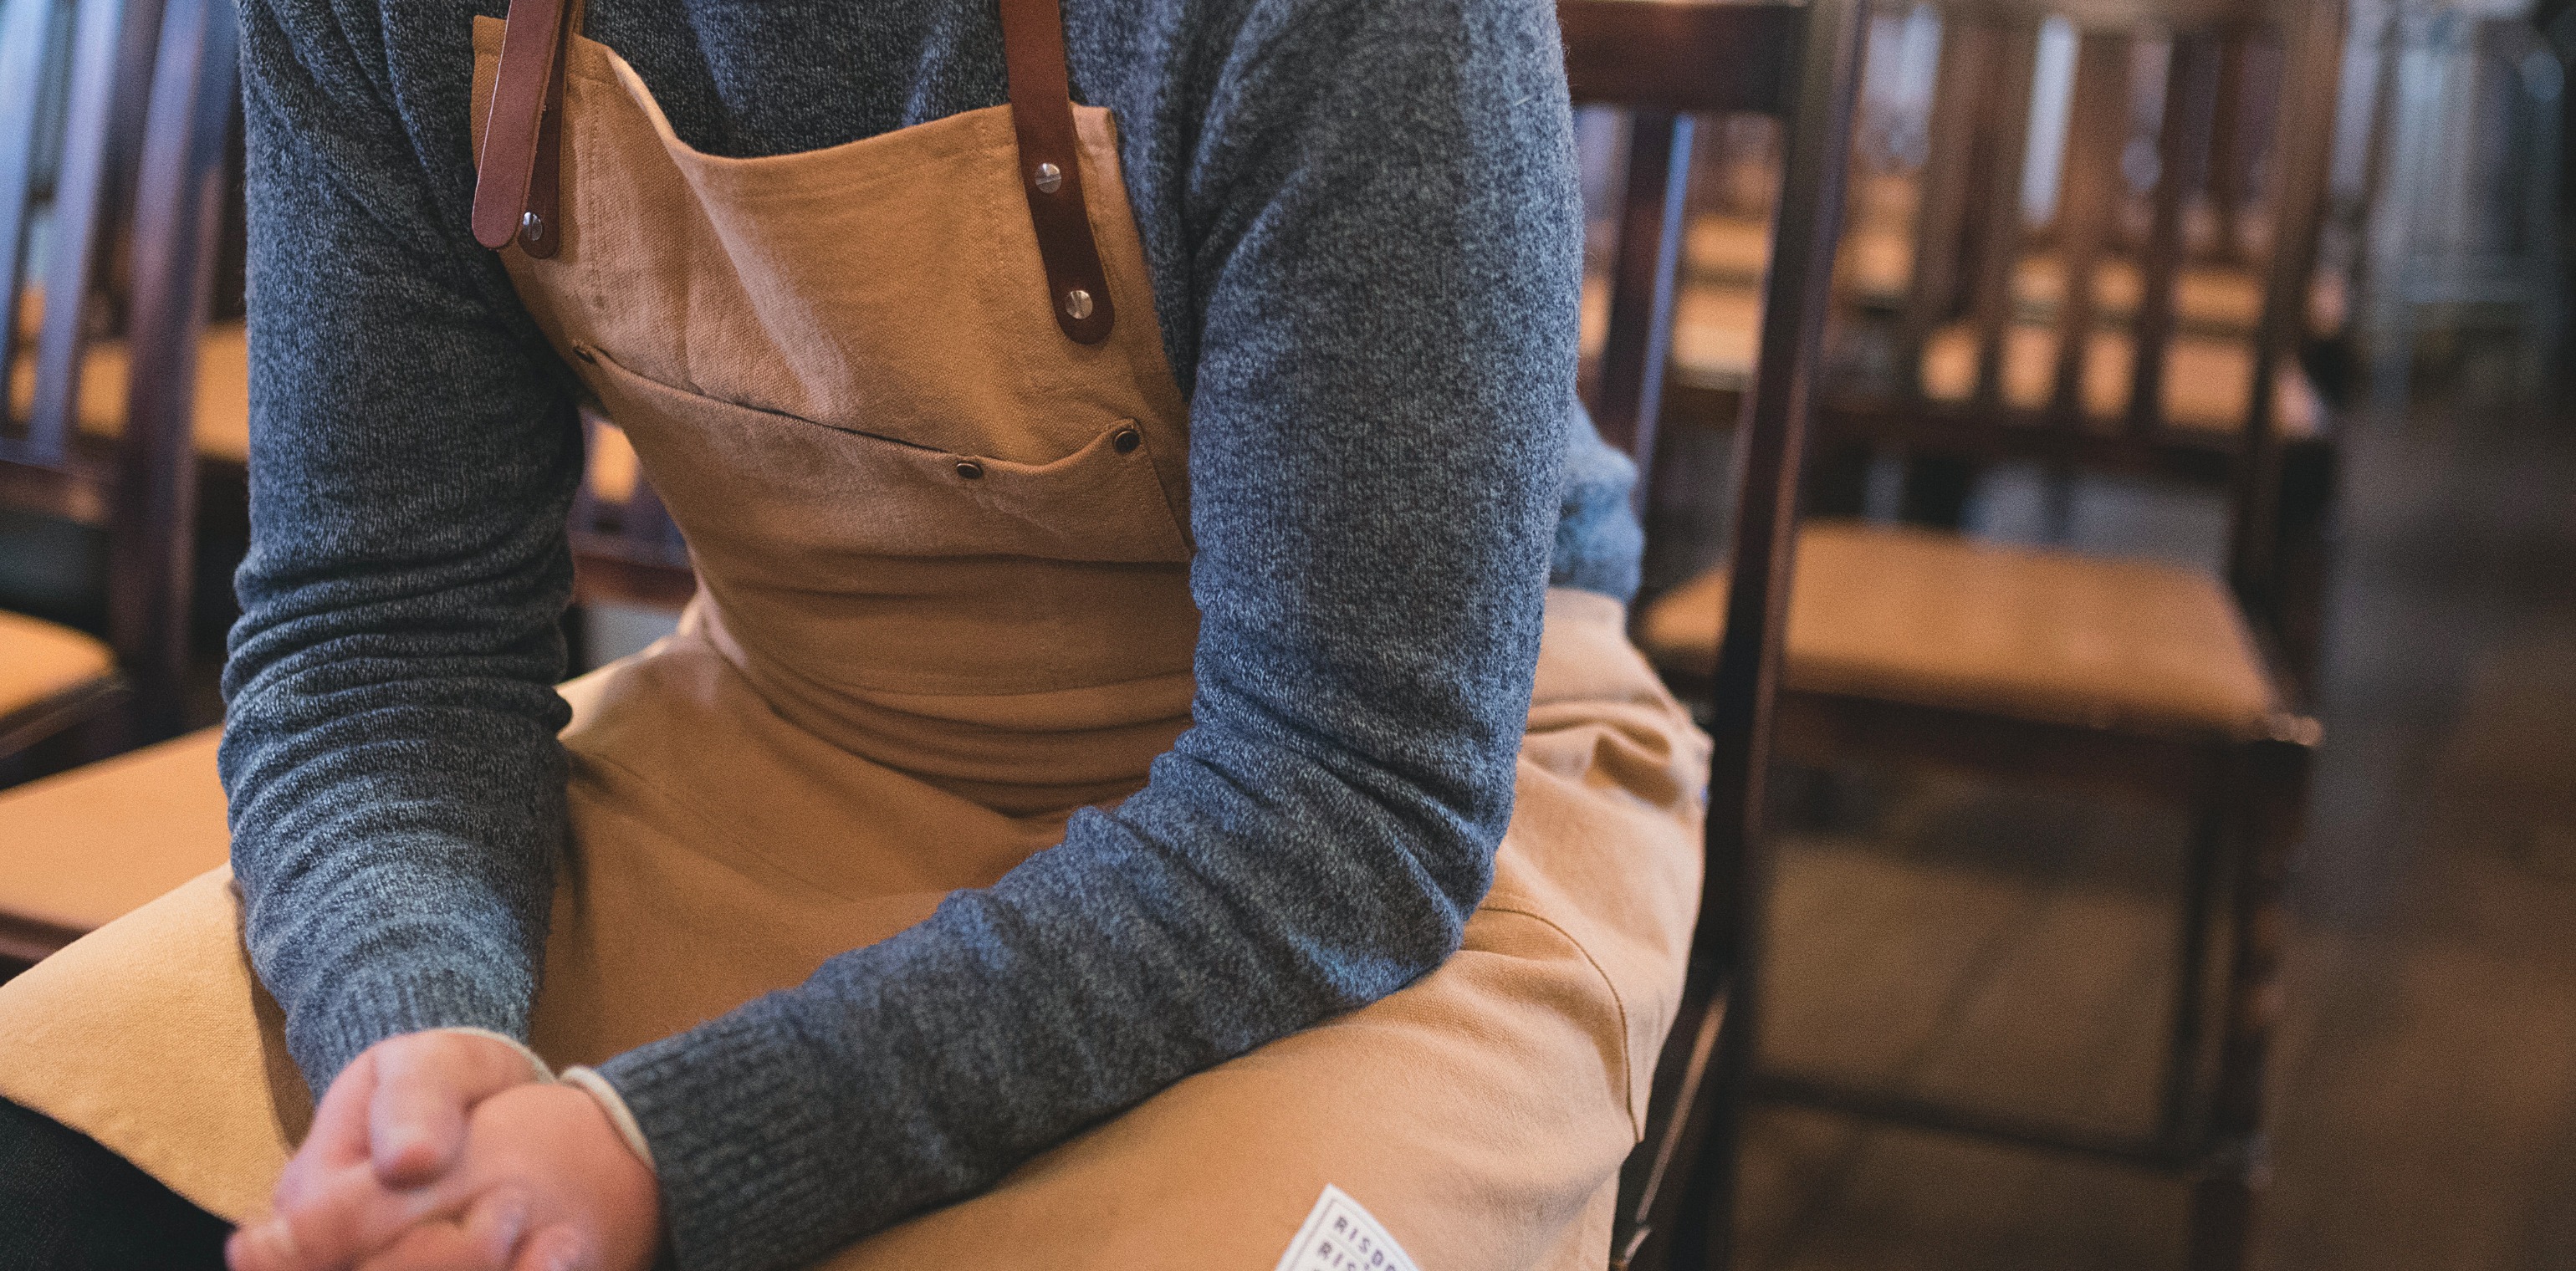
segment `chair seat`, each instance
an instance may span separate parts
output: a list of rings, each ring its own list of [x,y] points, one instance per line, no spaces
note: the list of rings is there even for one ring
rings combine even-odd
[[[2168,349],[2161,413],[2169,426],[2203,432],[2232,433],[2243,427],[2250,398],[2254,354],[2243,340],[2209,336],[2175,336]],[[2035,412],[2048,406],[2055,375],[2059,339],[2055,327],[2019,323],[2007,330],[2004,343],[2001,394],[2006,405]],[[2098,329],[2092,334],[2081,378],[2081,399],[2087,416],[2115,421],[2126,417],[2135,355],[2133,339],[2121,329]],[[1972,322],[1943,325],[1925,344],[1920,371],[1924,396],[1936,402],[1965,402],[1974,394],[1978,335]],[[2282,359],[2273,378],[2274,419],[2282,437],[2296,439],[2316,438],[2324,427],[2325,409],[2312,384],[2294,360]]]
[[[75,689],[112,678],[115,658],[107,645],[85,633],[42,620],[0,611],[0,719]]]
[[[1685,237],[1686,278],[1696,283],[1755,289],[1761,284],[1769,262],[1770,220],[1705,214],[1692,220]],[[1839,245],[1835,272],[1838,291],[1862,303],[1890,306],[1901,302],[1909,286],[1913,249],[1911,238],[1905,230],[1858,224],[1847,225]]]
[[[74,936],[102,926],[229,859],[225,796],[215,766],[221,728],[211,728],[0,793],[0,934],[16,934],[21,944],[30,930]]]
[[[1700,388],[1729,392],[1740,391],[1749,383],[1759,331],[1761,293],[1749,286],[1695,282],[1680,285],[1674,298],[1669,369],[1676,380]],[[1609,304],[1607,280],[1593,279],[1584,289],[1582,315],[1582,347],[1586,357],[1599,353],[1606,339]]]
[[[2235,604],[2219,581],[2201,572],[2141,561],[2092,557],[1981,542],[1935,531],[1836,521],[1811,522],[1800,538],[1787,632],[1785,675],[1788,688],[2088,726],[2117,725],[2261,735],[2282,705]],[[1649,606],[1640,635],[1649,655],[1666,668],[1705,672],[1714,666],[1728,578],[1722,571],[1702,574]]]
[[[200,455],[237,464],[247,462],[250,435],[246,324],[236,321],[209,324],[199,346],[194,430]],[[126,415],[131,360],[124,341],[102,339],[89,345],[82,366],[78,414],[79,430],[94,437],[114,437],[121,431]],[[34,357],[21,357],[11,378],[11,401],[15,416],[24,419],[32,410],[35,386]]]
[[[2263,277],[2257,270],[2217,265],[2189,265],[2175,272],[2173,310],[2176,323],[2185,331],[2204,330],[2212,334],[2241,336],[2256,329],[2263,301]],[[2066,273],[2064,260],[2055,252],[2029,252],[2016,262],[2012,284],[2016,308],[2028,321],[2045,322],[2053,318],[2065,295]],[[2136,318],[2145,290],[2140,266],[2124,256],[2101,257],[2092,275],[2094,282],[2093,305],[2102,318],[2124,322]]]

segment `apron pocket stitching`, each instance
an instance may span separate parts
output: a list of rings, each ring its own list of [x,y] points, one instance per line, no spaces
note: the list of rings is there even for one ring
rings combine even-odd
[[[1487,912],[1517,915],[1539,923],[1555,932],[1577,951],[1600,979],[1612,1002],[1619,1027],[1617,1037],[1620,1083],[1620,1103],[1630,1122],[1633,1141],[1642,1141],[1643,1131],[1634,1111],[1634,1059],[1629,1046],[1630,1023],[1628,1007],[1616,984],[1588,948],[1561,924],[1533,910],[1512,905],[1500,905],[1489,902],[1479,908]]]

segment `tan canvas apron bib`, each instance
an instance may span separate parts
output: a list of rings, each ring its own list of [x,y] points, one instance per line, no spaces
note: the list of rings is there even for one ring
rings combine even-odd
[[[1186,409],[1166,365],[1106,110],[1074,111],[1089,220],[1115,321],[1091,344],[1051,312],[1007,105],[819,151],[743,161],[703,155],[679,142],[635,73],[606,47],[577,39],[567,50],[557,237],[544,260],[507,250],[510,275],[546,333],[629,436],[694,549],[704,586],[671,639],[569,685],[572,843],[558,890],[533,1042],[555,1064],[597,1061],[802,979],[832,954],[888,937],[1058,840],[1070,809],[1129,795],[1188,721],[1196,616],[1187,589]],[[1673,1011],[1696,893],[1700,738],[1627,642],[1616,602],[1567,590],[1551,594],[1513,821],[1461,954],[1394,997],[1192,1077],[1023,1167],[991,1191],[844,1249],[832,1267],[1271,1268],[1327,1183],[1358,1198],[1427,1271],[1603,1265],[1617,1166],[1638,1134],[1652,1059]],[[309,1116],[309,1097],[280,1042],[278,1010],[248,971],[229,874],[217,870],[0,987],[0,1093],[81,1129],[219,1215],[255,1214]],[[502,26],[477,19],[477,103],[496,72]]]

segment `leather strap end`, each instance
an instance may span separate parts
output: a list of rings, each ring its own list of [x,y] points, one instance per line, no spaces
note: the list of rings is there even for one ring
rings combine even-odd
[[[549,95],[560,91],[555,72],[561,66],[565,0],[511,0],[481,148],[470,226],[477,243],[499,251],[519,236],[528,216],[531,187],[536,175]]]

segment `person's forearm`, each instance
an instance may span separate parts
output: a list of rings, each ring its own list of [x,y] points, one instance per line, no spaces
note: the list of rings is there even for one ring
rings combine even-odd
[[[836,958],[807,983],[601,1065],[650,1140],[681,1266],[767,1268],[801,1262],[906,1215],[984,1187],[1033,1154],[1187,1076],[1287,1033],[1381,998],[1429,970],[1455,948],[1490,859],[1466,834],[1427,833],[1320,769],[1266,754],[1196,757],[1185,749],[1158,765],[1151,804],[1078,814],[1064,844],[1039,854],[992,889],[955,893],[930,920],[883,943]],[[1194,819],[1257,822],[1300,833],[1253,848]],[[1247,791],[1339,814],[1282,826]],[[1466,843],[1445,860],[1415,858],[1423,843]],[[1466,876],[1431,877],[1434,864]]]
[[[445,210],[465,193],[448,172],[426,170],[361,51],[378,26],[339,27],[337,11],[311,0],[253,0],[243,6],[242,59],[249,162],[252,389],[251,551],[236,581],[243,607],[226,670],[227,726],[222,755],[249,949],[256,969],[285,1010],[288,1046],[317,1093],[362,1048],[391,1034],[452,1024],[523,1033],[540,961],[564,813],[560,616],[571,581],[564,526],[580,451],[565,384],[490,254],[472,246]]]

